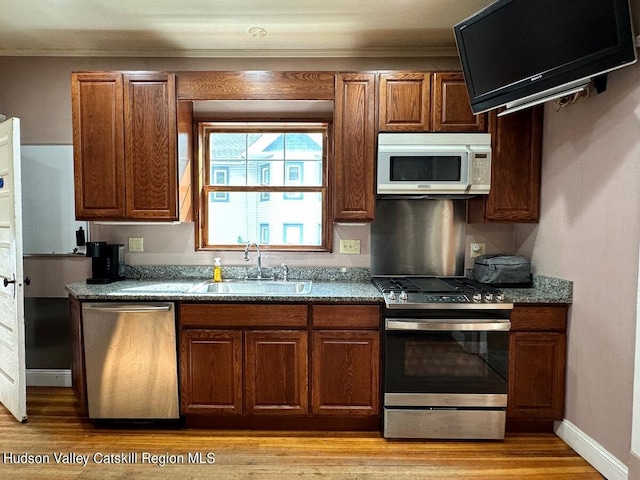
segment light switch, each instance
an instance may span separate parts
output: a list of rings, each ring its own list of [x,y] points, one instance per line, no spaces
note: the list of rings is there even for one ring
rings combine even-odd
[[[360,240],[346,240],[340,239],[340,254],[360,254]]]

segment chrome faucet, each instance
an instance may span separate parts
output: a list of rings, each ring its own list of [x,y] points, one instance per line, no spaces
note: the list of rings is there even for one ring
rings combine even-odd
[[[261,252],[258,244],[253,242],[247,242],[245,245],[244,255],[244,259],[245,261],[249,261],[249,252],[251,245],[254,245],[256,249],[257,255],[258,270],[257,279],[262,279],[262,273]]]
[[[282,271],[283,281],[288,281],[289,267],[284,263],[282,263],[281,266]]]

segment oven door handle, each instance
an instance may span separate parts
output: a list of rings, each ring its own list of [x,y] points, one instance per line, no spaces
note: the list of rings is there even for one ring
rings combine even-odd
[[[385,321],[385,330],[390,331],[395,330],[434,331],[450,331],[454,330],[475,331],[509,331],[511,326],[510,321],[505,321],[469,319],[415,319],[393,318],[387,318]]]

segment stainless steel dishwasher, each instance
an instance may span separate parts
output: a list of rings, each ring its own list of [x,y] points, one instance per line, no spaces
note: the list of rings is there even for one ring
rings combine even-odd
[[[106,303],[87,302],[82,305],[83,339],[89,419],[129,419],[133,420],[178,419],[179,415],[175,314],[173,303],[144,302]]]

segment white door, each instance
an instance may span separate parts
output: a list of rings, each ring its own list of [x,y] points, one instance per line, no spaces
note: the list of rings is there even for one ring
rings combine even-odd
[[[26,387],[23,268],[22,231],[21,175],[20,164],[20,123],[18,118],[12,118],[0,123],[0,402],[21,422],[26,421]]]

